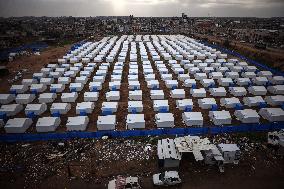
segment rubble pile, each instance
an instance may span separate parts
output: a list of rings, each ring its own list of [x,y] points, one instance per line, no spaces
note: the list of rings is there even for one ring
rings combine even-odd
[[[222,143],[230,144],[228,143],[236,143],[241,150],[242,151],[248,152],[253,150],[254,149],[259,149],[263,148],[263,146],[260,141],[253,140],[245,136],[232,135],[226,134],[222,134],[224,135],[217,135],[212,138],[212,142],[215,144]]]
[[[54,175],[59,176],[63,176],[73,178],[79,177],[86,180],[97,179],[98,173],[95,178],[92,174],[102,168],[110,168],[106,165],[120,161],[128,162],[132,161],[139,162],[144,160],[148,160],[155,157],[154,146],[147,144],[147,142],[138,140],[124,140],[110,139],[106,140],[84,139],[76,139],[78,140],[42,142],[32,143],[0,144],[0,172],[7,176],[20,174],[23,176],[26,188],[29,188],[38,184],[44,179]],[[80,168],[79,173],[75,173],[73,169],[75,166]],[[17,178],[10,177],[1,179],[9,179],[10,182]]]

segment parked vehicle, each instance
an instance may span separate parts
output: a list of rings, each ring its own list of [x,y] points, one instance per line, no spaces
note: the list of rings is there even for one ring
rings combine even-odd
[[[139,189],[141,188],[138,177],[130,177],[116,176],[118,177],[110,181],[108,185],[108,189]]]
[[[153,181],[154,185],[156,185],[163,186],[161,185],[167,186],[172,185],[176,185],[181,183],[181,180],[177,171],[164,171],[166,172],[155,174],[153,176]]]

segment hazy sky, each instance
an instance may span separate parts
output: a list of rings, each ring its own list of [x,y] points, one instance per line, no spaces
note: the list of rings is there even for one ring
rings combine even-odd
[[[190,16],[228,16],[235,17],[241,16],[263,17],[284,16],[284,0],[0,0],[0,16],[4,17],[15,16],[117,16],[133,14],[135,16],[180,16],[183,11]]]

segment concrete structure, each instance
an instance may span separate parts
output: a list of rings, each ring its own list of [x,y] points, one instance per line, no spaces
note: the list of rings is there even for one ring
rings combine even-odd
[[[180,162],[181,158],[181,155],[177,150],[175,146],[174,140],[172,139],[167,138],[167,139],[158,140],[157,150],[159,162],[159,166],[162,167],[168,168],[173,167],[179,167]]]
[[[224,159],[224,163],[226,164],[227,163],[231,163],[238,164],[240,159],[241,152],[239,148],[236,144],[218,144],[218,146],[217,146],[222,155]]]

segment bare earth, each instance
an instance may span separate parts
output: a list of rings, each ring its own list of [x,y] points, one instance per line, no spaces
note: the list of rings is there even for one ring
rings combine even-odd
[[[117,175],[133,176],[137,176],[141,179],[141,184],[145,189],[154,188],[152,181],[152,175],[164,170],[158,166],[156,146],[157,138],[137,138],[135,139],[114,139],[102,140],[84,139],[65,141],[7,144],[0,144],[0,184],[1,188],[35,188],[39,189],[60,188],[96,188],[94,189],[106,188],[107,182]],[[168,188],[200,188],[204,189],[211,188],[264,188],[275,189],[284,187],[284,158],[276,155],[274,151],[267,147],[264,141],[266,134],[258,133],[256,141],[249,136],[241,135],[233,135],[210,137],[215,138],[215,142],[221,142],[225,140],[228,142],[236,142],[241,148],[242,153],[241,160],[238,165],[231,165],[225,166],[225,173],[219,173],[217,167],[213,166],[211,167],[195,161],[192,155],[184,155],[179,170],[183,183],[179,186]],[[144,149],[147,144],[151,144],[151,150],[145,152]]]

